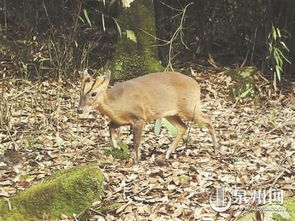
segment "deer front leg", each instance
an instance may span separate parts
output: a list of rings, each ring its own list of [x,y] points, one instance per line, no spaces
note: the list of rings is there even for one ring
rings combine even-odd
[[[110,122],[109,125],[109,131],[111,143],[112,147],[119,149],[120,149],[120,148],[117,143],[117,134],[116,129],[120,127],[120,126],[114,123],[115,122]]]
[[[135,151],[135,164],[137,165],[140,159],[140,146],[142,138],[142,135],[145,124],[145,122],[141,120],[138,120],[134,122],[132,126],[133,132],[133,143]]]

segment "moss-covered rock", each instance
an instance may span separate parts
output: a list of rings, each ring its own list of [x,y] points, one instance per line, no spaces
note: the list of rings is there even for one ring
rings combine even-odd
[[[137,0],[132,2],[130,7],[124,10],[118,19],[122,31],[122,35],[117,42],[116,49],[113,60],[111,63],[112,78],[115,80],[126,80],[151,72],[163,71],[163,68],[158,61],[157,48],[155,47],[156,41],[153,36],[156,36],[153,4],[152,0]]]
[[[283,205],[270,204],[268,205],[262,206],[260,209],[263,213],[264,220],[286,221],[294,221],[295,219],[295,197],[285,199]],[[236,221],[247,221],[256,220],[255,218],[257,213],[258,212],[254,211],[248,213],[244,215]]]
[[[103,182],[104,178],[102,173],[98,167],[92,164],[93,165],[80,166],[60,171],[51,177],[44,181],[32,186],[26,190],[14,196],[9,200],[13,210],[9,210],[8,202],[2,199],[0,202],[0,220],[10,221],[15,220],[19,221],[24,220],[39,220],[43,218],[58,219],[63,214],[70,216],[74,213],[79,213],[87,208],[95,201],[99,199],[103,192]]]

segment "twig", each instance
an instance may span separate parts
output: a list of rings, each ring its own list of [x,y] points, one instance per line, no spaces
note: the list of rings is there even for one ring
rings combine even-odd
[[[12,77],[8,77],[4,78],[2,78],[1,77],[0,82],[6,81],[14,78]]]
[[[255,29],[255,30],[253,42],[253,45],[251,55],[250,61],[251,63],[252,64],[254,53],[256,41],[257,30],[257,26]]]
[[[7,22],[8,24],[7,19],[7,7],[6,0],[4,0],[4,27],[6,35],[7,33],[7,28],[8,30],[7,26]]]
[[[8,133],[8,134],[10,138],[14,145],[15,145],[14,150],[17,150],[17,145],[10,132],[9,131],[8,129]],[[6,125],[7,130],[8,128]]]
[[[0,133],[5,133],[3,134],[12,133],[29,133],[40,134],[45,133],[41,131],[31,130],[0,130]]]
[[[269,134],[278,129],[284,126],[284,124],[285,126],[288,121],[289,123],[289,120],[294,119],[295,115],[294,113],[292,116],[288,118],[284,121],[278,125],[274,128],[267,132],[266,134]]]
[[[188,142],[190,138],[190,135],[192,127],[195,117],[195,112],[197,104],[196,106],[195,104],[193,111],[193,118],[189,125],[187,136],[186,140],[185,141],[185,147],[187,147]]]
[[[274,180],[272,184],[272,188],[276,183],[277,181],[287,170],[288,169],[284,169],[281,173],[280,172]]]
[[[17,95],[11,98],[11,100],[13,100],[19,97],[30,90],[38,86],[37,84],[35,85],[34,85],[28,89],[26,90],[25,90]]]
[[[8,204],[9,210],[12,210],[11,202],[10,202],[9,198],[4,197],[6,198],[4,198],[5,200]]]
[[[91,208],[86,209],[98,215],[104,216],[104,214]]]
[[[163,44],[155,45],[156,46],[162,46],[169,45],[168,56],[168,63],[165,69],[165,71],[170,70],[174,71],[171,60],[172,61],[174,57],[173,55],[172,57],[173,43],[177,38],[179,36],[180,36],[180,40],[182,44],[187,50],[188,48],[183,39],[183,25],[186,13],[188,7],[194,4],[193,2],[192,2],[188,4],[182,9],[174,9],[179,11],[181,12],[174,16],[175,17],[182,15],[181,16],[180,23],[178,27],[174,33],[173,34],[170,40],[164,40],[157,37],[151,34],[144,30],[140,29],[142,31],[146,34],[150,36],[159,41],[164,42]],[[167,6],[169,5],[164,4]]]

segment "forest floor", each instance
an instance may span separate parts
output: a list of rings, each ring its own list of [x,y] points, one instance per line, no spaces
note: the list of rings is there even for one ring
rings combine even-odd
[[[295,167],[295,89],[273,96],[265,95],[258,100],[243,103],[236,102],[229,98],[226,84],[227,78],[223,73],[216,75],[203,75],[197,78],[202,86],[202,108],[211,118],[215,127],[220,145],[219,153],[215,154],[207,129],[193,127],[189,132],[189,141],[178,148],[172,159],[164,160],[165,152],[173,139],[164,127],[159,136],[155,135],[153,123],[146,126],[143,142],[141,149],[143,156],[139,166],[134,166],[131,160],[118,160],[104,154],[103,148],[109,146],[108,119],[97,113],[85,120],[78,119],[76,112],[79,96],[79,83],[68,80],[59,82],[54,81],[34,82],[25,80],[13,79],[2,83],[0,147],[0,196],[10,196],[43,179],[61,169],[88,163],[97,163],[105,175],[105,196],[92,207],[91,220],[233,220],[241,214],[258,206],[254,198],[259,190],[268,192],[274,190],[284,191],[284,197],[294,196]],[[224,188],[234,200],[226,211],[217,212],[212,204],[217,188]],[[104,214],[94,212],[100,207],[112,203],[120,203],[120,207]],[[121,137],[131,148],[132,140],[128,127],[121,128]],[[73,220],[70,216],[63,220]],[[212,201],[210,206],[210,196]]]

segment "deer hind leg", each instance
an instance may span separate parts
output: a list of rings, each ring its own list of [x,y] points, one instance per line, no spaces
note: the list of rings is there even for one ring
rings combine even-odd
[[[170,116],[165,118],[178,129],[178,133],[175,139],[171,145],[169,147],[166,153],[166,159],[169,159],[172,152],[173,153],[174,153],[176,148],[181,140],[182,137],[185,133],[187,129],[187,128],[186,124],[182,121],[180,117],[176,116]]]
[[[117,143],[117,133],[116,129],[120,127],[120,126],[114,123],[115,122],[110,122],[109,125],[109,131],[111,143],[111,145],[115,148],[121,149],[120,148]]]
[[[133,141],[135,152],[135,164],[137,165],[140,159],[140,146],[142,139],[142,135],[145,124],[145,122],[141,120],[137,120],[132,124],[133,134]]]
[[[218,144],[216,136],[216,133],[212,124],[211,120],[204,114],[200,111],[199,110],[194,113],[194,117],[193,122],[196,124],[204,124],[208,129],[211,136],[214,148],[216,153],[219,151],[217,150],[219,145]]]

